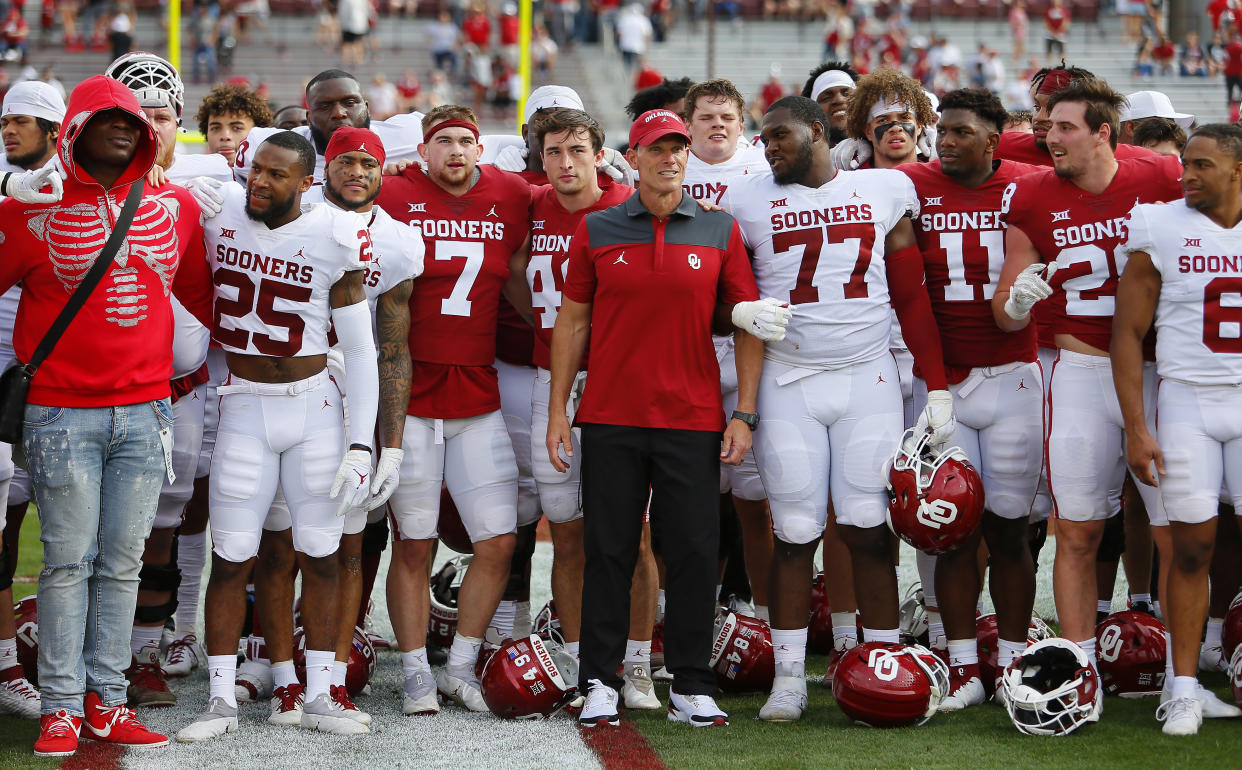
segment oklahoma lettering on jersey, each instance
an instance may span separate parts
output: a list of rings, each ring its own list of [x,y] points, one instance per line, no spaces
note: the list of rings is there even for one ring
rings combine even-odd
[[[205,239],[215,287],[213,339],[225,351],[279,357],[309,356],[327,353],[330,322],[329,290],[347,271],[364,269],[369,253],[365,243],[365,221],[353,212],[334,211],[322,204],[309,207],[294,221],[274,230],[249,218],[245,212],[245,191],[238,185],[226,185],[221,213],[205,223]]]
[[[753,254],[752,265],[761,296],[787,300],[797,308],[784,340],[765,344],[766,357],[799,366],[834,369],[868,361],[888,352],[890,331],[890,301],[884,259],[885,238],[903,216],[918,216],[919,204],[911,179],[896,170],[839,170],[833,180],[816,190],[798,184],[778,185],[770,173],[734,181],[721,203],[737,219],[746,245]]]
[[[762,151],[747,143],[742,142],[729,160],[716,164],[710,164],[703,161],[691,152],[687,161],[683,187],[684,191],[693,198],[720,205],[731,180],[743,176],[768,173],[770,168]]]
[[[583,218],[590,212],[606,209],[624,202],[635,192],[634,188],[616,182],[603,190],[603,195],[595,205],[570,213],[563,208],[550,185],[532,188],[531,218],[531,243],[526,275],[531,291],[535,333],[534,364],[550,370],[550,345],[553,329],[562,300],[562,292],[569,267],[568,253],[573,236]],[[584,371],[588,368],[585,354],[579,368]]]
[[[1200,385],[1242,385],[1242,227],[1223,228],[1204,215],[1182,203],[1166,205],[1138,205],[1130,213],[1125,250],[1146,252],[1163,279],[1155,313],[1157,373],[1162,377]]]
[[[1181,165],[1174,156],[1153,156],[1144,158],[1119,159],[1116,175],[1101,195],[1090,194],[1049,169],[1025,176],[1015,182],[1007,207],[1001,203],[1007,225],[1019,228],[1033,243],[1043,262],[1057,262],[1058,268],[1050,282],[1055,293],[1042,303],[1054,334],[1069,334],[1089,345],[1105,351],[1109,350],[1118,279],[1126,263],[1127,214],[1137,204],[1178,200],[1182,195],[1180,187]]]
[[[410,303],[411,319],[409,346],[414,365],[409,414],[444,419],[474,416],[499,408],[499,392],[494,368],[499,299],[508,275],[509,258],[522,246],[529,231],[530,186],[518,176],[489,166],[479,166],[479,180],[460,198],[448,194],[420,170],[407,170],[402,176],[386,178],[377,202],[397,221],[412,224],[421,230],[425,248],[424,271],[414,285]]]
[[[1009,184],[1024,174],[1041,170],[1037,167],[1008,161],[995,161],[993,175],[978,188],[967,188],[944,173],[939,160],[923,164],[904,164],[897,169],[911,178],[920,199],[920,213],[913,223],[924,262],[927,288],[940,333],[945,363],[951,367],[968,368],[1036,360],[1035,325],[1013,334],[1003,332],[996,324],[990,307],[1004,261],[1005,226],[1001,214],[1002,197]],[[950,372],[950,381],[966,376],[968,372]]]

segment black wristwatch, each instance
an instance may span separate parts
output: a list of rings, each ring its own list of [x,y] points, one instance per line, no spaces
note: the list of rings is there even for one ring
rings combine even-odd
[[[760,417],[757,413],[745,412],[738,410],[734,410],[731,415],[731,419],[736,419],[741,421],[747,425],[752,431],[756,430],[759,424]]]

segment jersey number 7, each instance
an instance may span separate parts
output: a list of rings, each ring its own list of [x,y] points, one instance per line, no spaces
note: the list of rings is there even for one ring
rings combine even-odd
[[[824,244],[824,228],[816,228],[778,232],[773,235],[773,248],[776,253],[784,253],[799,245],[804,247],[796,283],[788,299],[793,304],[816,303],[821,301],[820,289],[829,285],[829,275],[820,275],[821,269],[820,262]],[[864,298],[869,295],[865,277],[871,263],[876,232],[874,224],[866,223],[826,225],[828,245],[843,244],[858,253],[848,280],[842,284],[842,299]],[[833,266],[824,264],[824,273],[829,273]]]

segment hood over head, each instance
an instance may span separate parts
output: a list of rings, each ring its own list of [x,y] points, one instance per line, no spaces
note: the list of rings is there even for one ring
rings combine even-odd
[[[71,92],[58,140],[57,151],[62,167],[72,180],[82,184],[98,184],[87,171],[78,165],[74,156],[74,144],[86,123],[95,115],[105,110],[119,108],[137,117],[142,125],[134,155],[129,166],[118,179],[113,188],[124,186],[142,178],[154,164],[158,149],[158,141],[154,130],[132,91],[118,80],[100,74],[83,81]]]

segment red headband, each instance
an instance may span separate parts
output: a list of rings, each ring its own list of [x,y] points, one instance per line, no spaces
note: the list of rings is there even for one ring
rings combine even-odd
[[[429,142],[436,133],[444,129],[452,127],[459,127],[464,128],[471,132],[477,142],[479,135],[479,131],[477,126],[465,120],[459,119],[449,119],[436,124],[425,133],[423,139],[424,143]]]
[[[342,153],[360,151],[368,154],[375,158],[381,167],[385,164],[386,154],[380,138],[373,132],[369,130],[347,126],[343,126],[334,131],[324,154],[325,164],[330,164],[334,158]]]
[[[1055,69],[1048,72],[1042,81],[1037,93],[1045,95],[1051,95],[1061,90],[1072,82],[1072,75],[1067,70],[1061,69]]]

